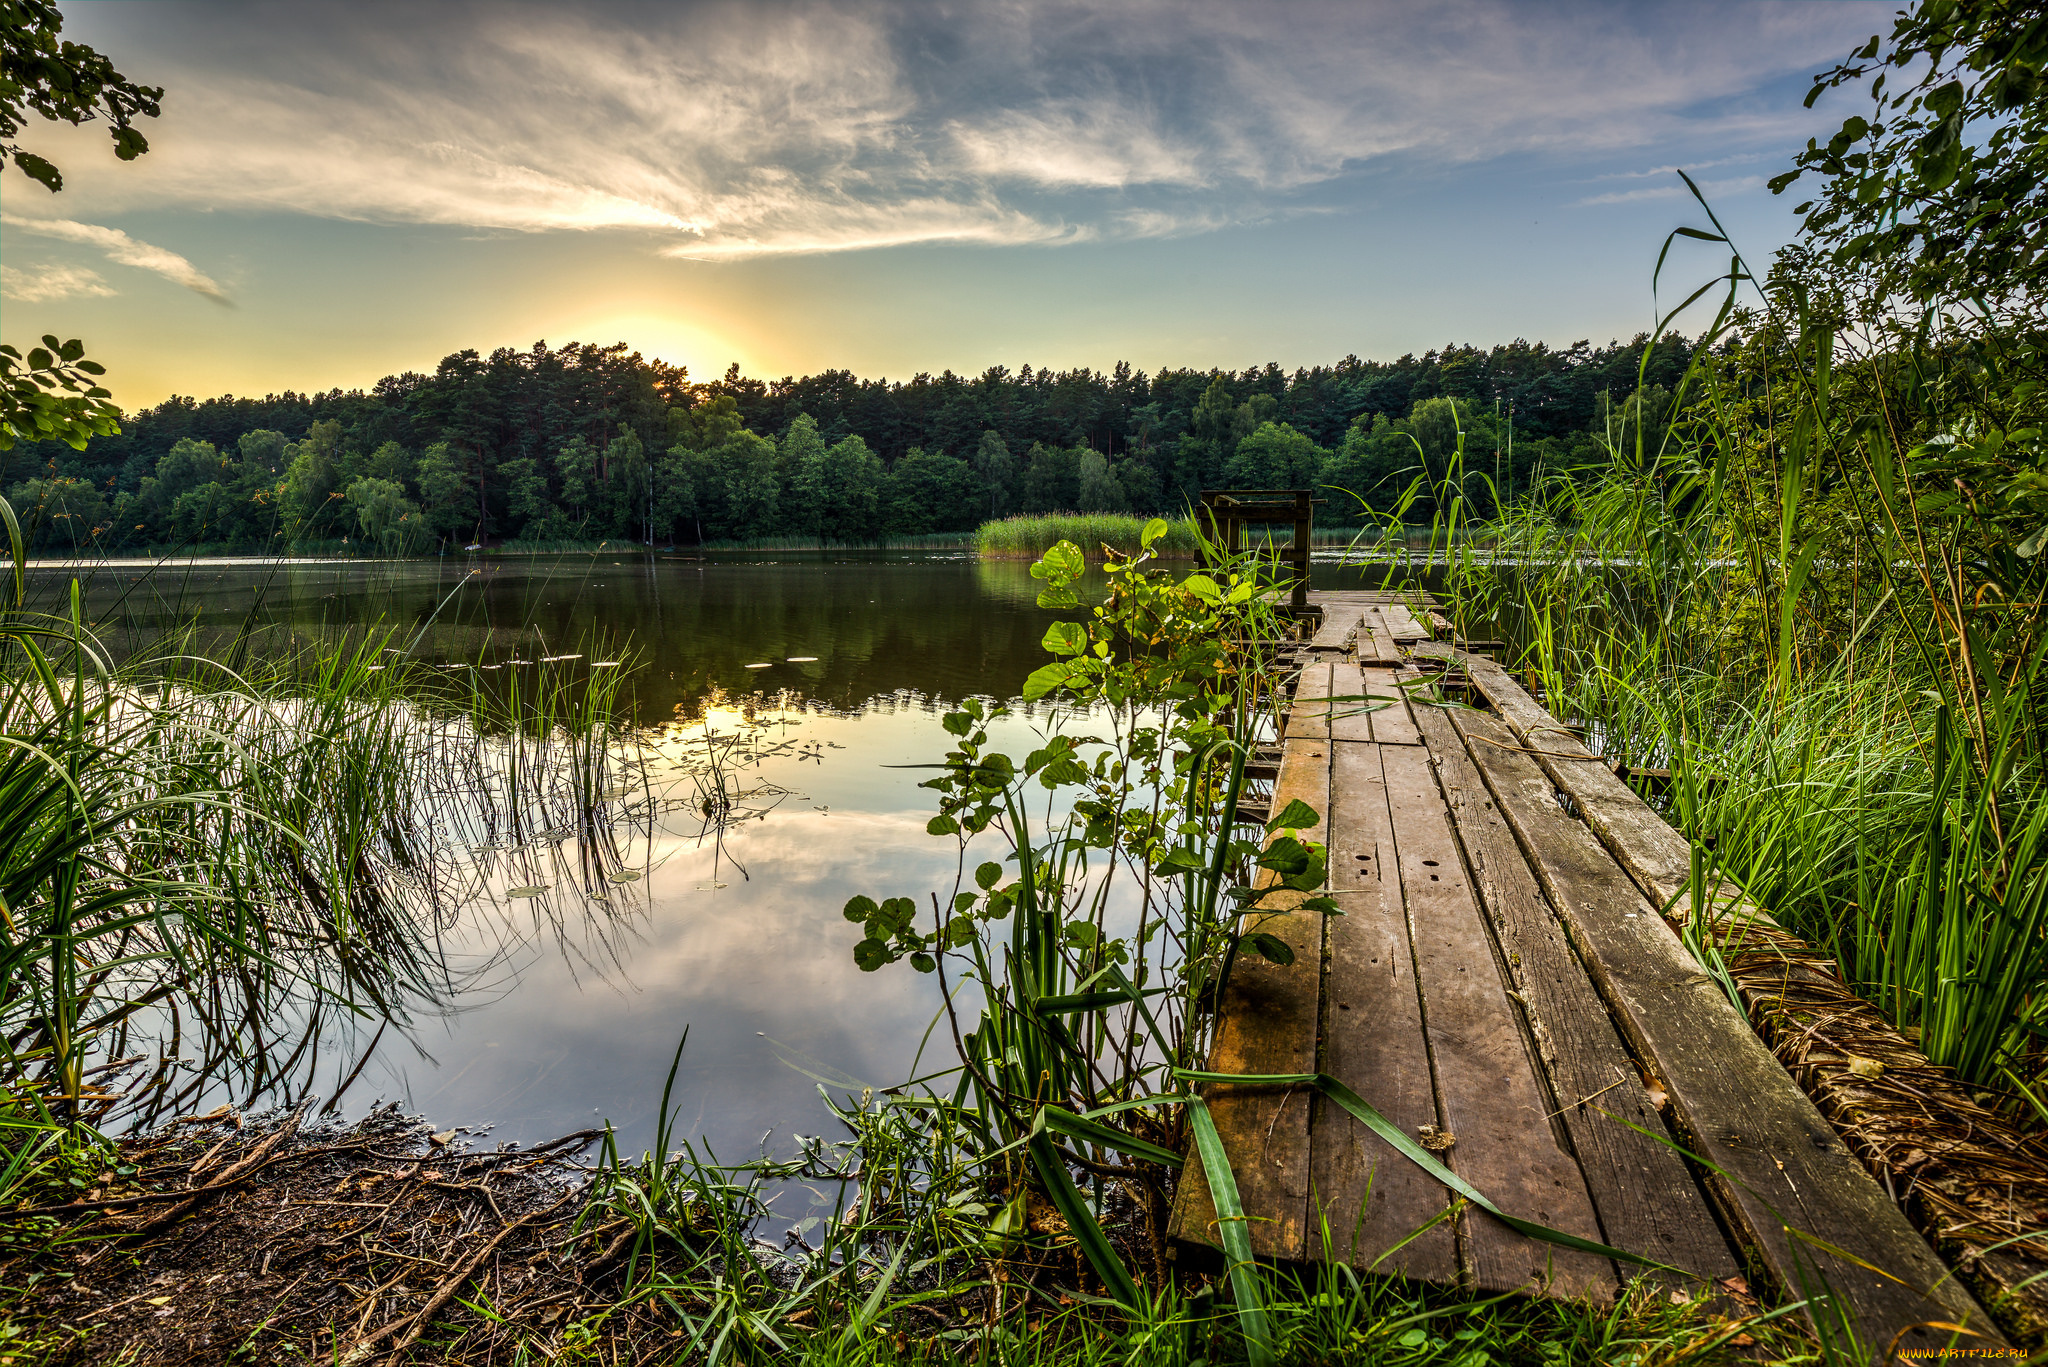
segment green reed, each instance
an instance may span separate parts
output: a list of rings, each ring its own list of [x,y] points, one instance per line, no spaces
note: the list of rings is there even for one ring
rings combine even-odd
[[[9,1123],[81,1125],[123,1106],[143,1120],[222,1085],[246,1099],[306,1085],[320,1051],[363,1021],[399,1019],[444,1004],[456,991],[433,936],[505,877],[601,895],[624,868],[618,829],[633,800],[634,755],[616,722],[625,666],[597,669],[572,660],[512,669],[510,687],[491,688],[485,670],[428,668],[390,631],[263,655],[241,641],[205,657],[175,637],[117,662],[86,619],[78,585],[55,611],[30,607],[19,571],[0,615],[0,1075]],[[566,842],[580,851],[582,868],[547,876]],[[142,1078],[108,1070],[120,1059],[143,1063]]]
[[[2048,1119],[2038,1035],[2048,983],[2048,789],[2041,770],[2044,635],[2038,605],[2048,594],[2048,572],[1994,513],[1992,457],[1971,458],[2036,405],[2029,352],[2006,339],[1891,330],[1851,337],[1803,291],[1780,282],[1754,311],[1736,308],[1735,288],[1749,277],[1737,261],[1723,306],[1678,393],[1679,416],[1660,447],[1610,439],[1595,467],[1553,475],[1502,512],[1485,555],[1453,557],[1451,589],[1462,618],[1499,624],[1554,712],[1585,725],[1610,757],[1672,771],[1670,817],[1709,851],[1710,862],[1789,928],[1833,953],[1846,975],[1937,1061]]]
[[[1139,555],[1147,518],[1111,513],[1052,513],[1016,516],[984,523],[973,539],[978,553],[984,558],[1037,559],[1063,541],[1079,546],[1090,561],[1101,559],[1105,545],[1126,557]],[[1196,559],[1202,555],[1202,543],[1191,518],[1168,521],[1166,534],[1150,548],[1155,558]]]

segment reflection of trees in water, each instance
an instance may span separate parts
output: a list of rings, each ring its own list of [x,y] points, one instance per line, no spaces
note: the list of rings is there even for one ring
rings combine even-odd
[[[183,567],[150,575],[128,568],[98,571],[88,589],[92,611],[114,631],[116,647],[136,648],[172,629],[191,629],[197,649],[227,645],[245,625],[258,627],[257,648],[282,651],[311,639],[336,641],[379,622],[422,634],[419,654],[435,662],[492,662],[604,630],[629,639],[648,667],[635,679],[635,720],[646,726],[667,722],[679,704],[693,710],[713,688],[789,687],[841,711],[858,710],[874,698],[912,690],[951,700],[974,694],[1012,694],[1041,659],[1040,638],[1051,615],[1035,607],[1036,583],[1021,562],[985,563],[969,558],[820,557],[806,561],[609,561],[605,558],[484,564],[404,562],[231,569]],[[744,666],[762,661],[773,667],[750,676]],[[815,663],[790,663],[789,656],[816,656]]]

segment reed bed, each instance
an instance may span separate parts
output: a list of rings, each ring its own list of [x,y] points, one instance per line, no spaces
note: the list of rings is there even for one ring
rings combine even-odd
[[[260,659],[196,657],[175,640],[115,664],[84,618],[77,586],[57,612],[29,608],[16,581],[12,605],[0,611],[0,1085],[5,1123],[85,1135],[112,1116],[140,1125],[222,1087],[247,1100],[300,1098],[324,1049],[345,1045],[358,1021],[398,1021],[444,1005],[460,991],[434,944],[462,909],[520,887],[530,900],[604,898],[627,876],[627,851],[650,811],[634,745],[615,721],[625,668],[583,668],[582,657],[492,670],[427,668],[389,631]]]
[[[1555,712],[1587,725],[1609,755],[1637,769],[1669,769],[1669,817],[1700,844],[1709,872],[1732,880],[1789,929],[1815,945],[1924,1052],[2034,1126],[2048,1124],[2048,941],[2048,784],[2043,771],[2043,568],[1973,502],[1943,496],[1956,480],[1955,439],[2014,403],[1974,345],[1889,333],[1850,339],[1794,292],[1771,292],[1758,312],[1735,309],[1732,288],[1714,331],[1728,344],[1701,352],[1679,393],[1680,420],[1660,445],[1611,440],[1599,465],[1547,479],[1492,526],[1486,555],[1450,548],[1450,587],[1463,620],[1509,638]]]
[[[1079,547],[1089,560],[1099,560],[1106,545],[1125,557],[1138,555],[1148,519],[1129,515],[1102,513],[1054,513],[1016,516],[984,523],[973,539],[977,552],[984,558],[1036,560],[1063,541]],[[1153,548],[1154,556],[1164,559],[1198,559],[1203,546],[1191,519],[1169,520],[1166,534]]]

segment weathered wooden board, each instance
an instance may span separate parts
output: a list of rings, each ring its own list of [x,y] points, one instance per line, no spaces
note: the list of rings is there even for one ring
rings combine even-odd
[[[1383,607],[1375,606],[1365,609],[1357,639],[1358,658],[1362,665],[1399,666],[1403,661],[1402,652],[1387,624]]]
[[[1337,603],[1368,605],[1410,605],[1418,603],[1425,608],[1434,608],[1442,606],[1431,594],[1411,589],[1339,589],[1335,590],[1312,590],[1309,595],[1311,603],[1322,605]]]
[[[1402,893],[1407,907],[1428,1044],[1443,1125],[1456,1140],[1445,1156],[1447,1163],[1508,1213],[1591,1239],[1601,1237],[1594,1208],[1575,1160],[1560,1148],[1548,1120],[1548,1094],[1538,1075],[1451,828],[1429,752],[1420,747],[1383,747],[1382,755]],[[1484,1290],[1525,1289],[1567,1295],[1611,1296],[1616,1284],[1615,1267],[1606,1259],[1537,1243],[1480,1211],[1464,1215],[1466,1256],[1474,1283]]]
[[[1323,1070],[1344,1082],[1410,1135],[1438,1121],[1406,912],[1402,903],[1380,746],[1338,742],[1332,755],[1333,823],[1329,841],[1330,885],[1344,914],[1330,920],[1323,1012]],[[1330,1225],[1334,1254],[1358,1266],[1370,1266],[1448,1208],[1446,1190],[1339,1107],[1319,1101],[1312,1140],[1315,1196]],[[1454,1280],[1458,1270],[1452,1228],[1442,1222],[1385,1259],[1380,1268],[1438,1281]]]
[[[1290,910],[1303,895],[1275,891],[1242,918],[1241,928],[1275,934],[1294,951],[1294,962],[1282,967],[1251,953],[1237,954],[1219,1002],[1217,1032],[1209,1060],[1209,1070],[1228,1073],[1296,1074],[1316,1072],[1324,917]],[[1262,1257],[1300,1260],[1306,1256],[1310,1214],[1310,1089],[1215,1083],[1204,1090],[1248,1216],[1252,1248]],[[1276,809],[1299,797],[1323,818],[1306,838],[1324,841],[1330,807],[1330,743],[1324,739],[1290,738],[1285,744],[1273,798]],[[1171,1230],[1176,1238],[1214,1244],[1216,1211],[1198,1158],[1192,1154],[1178,1186]]]
[[[1323,740],[1329,738],[1329,699],[1331,692],[1331,660],[1313,656],[1303,667],[1298,677],[1293,698],[1284,716],[1283,738],[1287,740],[1306,739]]]
[[[1491,661],[1467,655],[1467,670],[1538,759],[1538,770],[1487,772],[1493,793],[1634,1054],[1664,1082],[1676,1122],[1693,1150],[1727,1178],[1712,1185],[1726,1212],[1786,1295],[1796,1296],[1817,1271],[1848,1306],[1866,1342],[1914,1349],[1940,1347],[1950,1336],[1926,1325],[1934,1321],[1965,1323],[1985,1336],[1972,1345],[2000,1342],[1990,1321],[1837,1136],[1718,986],[1707,976],[1585,822],[1567,815],[1554,799],[1552,784],[1596,784],[1604,767],[1589,759],[1555,757],[1586,752]],[[1789,1236],[1787,1225],[1850,1253],[1877,1272]],[[1474,758],[1486,769],[1483,743],[1473,745]]]
[[[1381,609],[1388,630],[1397,642],[1410,642],[1430,639],[1432,633],[1420,623],[1406,605],[1392,604]]]
[[[1374,739],[1371,708],[1373,703],[1365,700],[1369,687],[1368,679],[1355,662],[1347,659],[1334,662],[1332,668],[1329,716],[1329,734],[1333,740],[1345,742],[1369,742]]]
[[[1392,669],[1368,668],[1363,670],[1367,692],[1375,704],[1385,703],[1369,714],[1374,740],[1384,744],[1419,746],[1423,740],[1413,716],[1405,684],[1418,677],[1411,672]]]
[[[1447,805],[1518,992],[1538,1054],[1546,1066],[1557,1119],[1565,1128],[1608,1243],[1684,1271],[1656,1274],[1658,1279],[1697,1295],[1703,1287],[1740,1271],[1695,1178],[1679,1154],[1657,1138],[1664,1126],[1635,1065],[1543,894],[1454,725],[1507,736],[1495,718],[1419,705],[1415,711],[1434,756]],[[1534,762],[1515,751],[1488,751],[1489,758],[1506,768]]]
[[[1324,604],[1322,621],[1309,643],[1311,650],[1344,650],[1359,627],[1364,610],[1363,604]]]

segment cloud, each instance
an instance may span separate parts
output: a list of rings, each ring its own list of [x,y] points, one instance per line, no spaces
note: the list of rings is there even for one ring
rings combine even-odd
[[[226,306],[233,304],[219,285],[178,254],[136,239],[119,229],[69,220],[36,218],[12,214],[0,214],[0,224],[23,232],[96,247],[115,263],[151,271]]]
[[[1666,173],[1671,183],[1628,190],[1602,193],[1573,201],[1574,206],[1599,206],[1662,200],[1691,199],[1691,192],[1678,180],[1676,168]],[[1759,175],[1715,179],[1694,179],[1700,190],[1711,203],[1717,195],[1727,196],[1761,187],[1767,178]]]
[[[0,296],[25,303],[40,303],[72,298],[113,296],[116,292],[94,271],[82,267],[54,264],[41,267],[23,268],[0,264]]]
[[[1575,158],[1699,137],[1749,142],[1782,129],[1741,106],[1759,88],[1836,56],[1885,12],[1881,4],[1635,10],[1596,2],[1532,8],[1495,0],[1446,5],[1298,3],[1284,9],[1162,0],[1016,0],[1000,5],[833,3],[550,5],[453,1],[435,6],[317,2],[274,11],[275,23],[249,27],[233,6],[123,9],[119,23],[174,93],[147,159],[119,167],[80,155],[64,163],[73,184],[97,206],[184,206],[512,231],[620,230],[655,234],[671,254],[708,258],[936,242],[1043,244],[1204,229],[1270,218],[1312,187],[1375,166],[1423,176],[1469,162],[1518,157]]]

